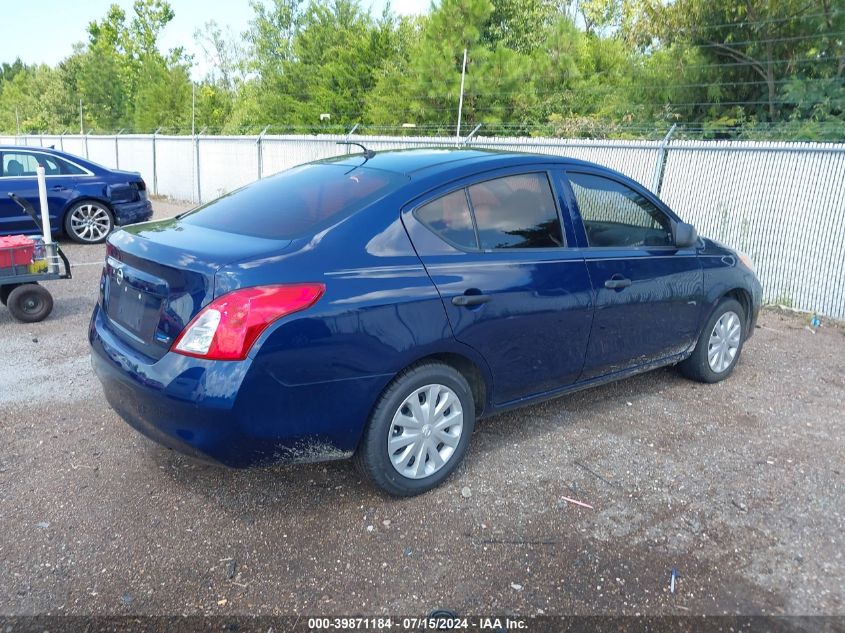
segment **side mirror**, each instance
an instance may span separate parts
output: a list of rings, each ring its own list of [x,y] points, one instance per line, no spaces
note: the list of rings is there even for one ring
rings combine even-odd
[[[694,226],[684,222],[676,222],[673,227],[674,240],[676,248],[686,248],[695,246],[698,242],[698,235]]]

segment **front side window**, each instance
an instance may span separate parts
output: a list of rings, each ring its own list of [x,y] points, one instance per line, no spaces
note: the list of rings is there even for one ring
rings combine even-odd
[[[33,154],[23,153],[3,152],[3,176],[10,177],[21,177],[36,176],[37,162]]]
[[[569,172],[568,176],[586,232],[589,246],[598,247],[672,246],[673,242],[670,219],[644,196],[633,189],[614,180],[596,175]]]
[[[2,163],[3,168],[2,175],[8,177],[34,177],[37,175],[36,168],[39,163],[45,167],[45,175],[59,175],[67,172],[63,169],[59,162],[51,157],[41,154],[37,154],[10,152],[4,152]]]
[[[512,248],[547,248],[564,246],[560,223],[549,180],[545,173],[530,173],[499,178],[472,185],[468,189],[477,226],[480,246],[484,250]]]
[[[417,219],[442,239],[458,247],[476,249],[477,245],[476,236],[469,207],[464,189],[460,189],[419,207],[415,212]]]

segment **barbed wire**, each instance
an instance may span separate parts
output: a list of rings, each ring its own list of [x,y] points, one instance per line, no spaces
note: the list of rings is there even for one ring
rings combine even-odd
[[[662,139],[671,124],[636,125],[602,122],[585,125],[578,121],[565,121],[534,123],[483,123],[479,136],[500,134],[512,137],[516,131],[521,137],[565,135],[572,138],[628,138],[632,140]],[[675,134],[676,138],[687,136],[734,137],[761,135],[769,137],[790,137],[804,128],[830,135],[827,140],[845,141],[842,122],[822,122],[804,121],[781,123],[758,123],[739,125],[730,125],[699,123],[680,124]],[[234,127],[208,127],[203,130],[202,137],[220,137],[242,136],[251,142],[266,128],[266,135],[291,133],[292,134],[347,136],[353,125],[276,124],[272,125],[246,125]],[[355,136],[421,136],[455,138],[455,124],[423,124],[407,127],[402,124],[386,125],[372,125],[364,123],[358,126]],[[153,130],[127,128],[118,136],[115,130],[91,130],[87,135],[52,133],[7,134],[8,138],[22,139],[26,137],[75,138],[104,136],[112,139],[130,135],[151,136]],[[190,139],[194,137],[184,128],[177,126],[166,130],[158,135]],[[462,123],[461,130],[465,135],[478,124],[473,121]]]
[[[719,43],[709,43],[701,44],[695,43],[694,46],[698,48],[717,48],[725,46],[744,46],[752,44],[770,44],[790,42],[795,42],[825,38],[833,38],[845,35],[845,31],[839,31],[837,32],[821,32],[809,35],[795,36],[778,38],[756,39],[741,41],[727,41]]]
[[[845,11],[841,10],[833,10],[829,12],[807,13],[802,13],[788,17],[776,18],[767,18],[759,20],[748,20],[715,24],[707,24],[692,26],[684,26],[677,29],[680,34],[687,34],[710,30],[714,30],[731,27],[758,26],[765,26],[787,22],[791,22],[821,18],[835,18],[841,15],[845,15]]]

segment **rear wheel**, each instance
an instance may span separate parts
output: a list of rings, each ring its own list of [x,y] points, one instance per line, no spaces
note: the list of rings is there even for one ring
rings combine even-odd
[[[738,362],[746,335],[746,322],[745,311],[739,302],[731,298],[723,298],[702,330],[695,348],[691,356],[678,365],[682,374],[689,378],[700,382],[713,383],[723,380],[731,374]]]
[[[114,220],[111,212],[103,203],[87,200],[75,204],[67,213],[65,217],[65,230],[68,236],[75,241],[84,244],[102,243],[114,227]]]
[[[20,321],[29,323],[41,321],[49,315],[53,308],[53,299],[48,290],[35,283],[28,283],[15,287],[9,294],[7,300],[7,307],[14,318]]]
[[[452,367],[438,363],[426,363],[406,370],[394,379],[381,395],[374,409],[355,457],[356,467],[377,486],[389,494],[396,496],[411,496],[423,493],[439,485],[457,468],[464,456],[474,427],[475,407],[470,387],[465,378]]]

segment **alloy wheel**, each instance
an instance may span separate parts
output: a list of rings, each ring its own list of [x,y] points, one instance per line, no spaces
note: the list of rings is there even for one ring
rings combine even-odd
[[[83,203],[75,208],[70,217],[70,229],[79,240],[85,242],[98,242],[105,238],[112,229],[112,221],[108,211],[103,207],[95,203]]]

